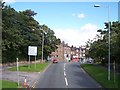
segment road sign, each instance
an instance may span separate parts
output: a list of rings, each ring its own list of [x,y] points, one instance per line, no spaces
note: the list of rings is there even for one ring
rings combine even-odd
[[[28,46],[28,50],[29,60],[29,69],[30,67],[30,56],[35,56],[35,71],[36,69],[36,62],[37,50],[37,46]]]
[[[28,46],[28,55],[33,56],[37,56],[37,46]]]

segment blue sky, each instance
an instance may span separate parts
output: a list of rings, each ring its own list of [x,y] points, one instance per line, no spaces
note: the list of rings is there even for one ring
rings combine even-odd
[[[54,30],[56,36],[70,45],[79,46],[85,44],[85,41],[86,43],[88,39],[92,39],[96,36],[97,32],[97,29],[103,29],[104,27],[104,22],[108,21],[108,5],[110,9],[110,14],[109,12],[110,17],[110,21],[117,21],[118,19],[118,3],[116,2],[78,2],[15,2],[10,4],[11,6],[12,7],[16,9],[14,10],[20,11],[27,10],[25,9],[30,9],[36,12],[38,14],[34,17],[41,25],[43,24],[47,25],[47,26],[53,30]],[[102,6],[98,8],[94,8],[94,4],[98,4]]]

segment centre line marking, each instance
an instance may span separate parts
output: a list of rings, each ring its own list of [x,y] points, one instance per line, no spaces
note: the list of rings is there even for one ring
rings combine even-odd
[[[68,86],[68,82],[66,76],[65,79],[66,86]]]
[[[64,76],[66,76],[65,70],[64,72]]]
[[[65,72],[65,67],[64,70]]]

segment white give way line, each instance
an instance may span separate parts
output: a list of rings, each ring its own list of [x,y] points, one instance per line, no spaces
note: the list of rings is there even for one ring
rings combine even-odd
[[[66,63],[64,63],[64,73],[66,86],[68,86],[68,81],[66,75],[65,69],[66,65]]]

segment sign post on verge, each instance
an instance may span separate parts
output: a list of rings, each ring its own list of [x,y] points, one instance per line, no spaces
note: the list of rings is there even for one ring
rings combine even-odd
[[[36,69],[36,55],[35,57],[35,71]]]
[[[17,60],[17,68],[18,80],[18,88],[19,86],[19,65],[18,58],[16,58]]]
[[[35,56],[35,71],[36,69],[36,62],[37,50],[37,46],[28,46],[28,50],[29,60],[29,68],[30,66],[30,56]]]

